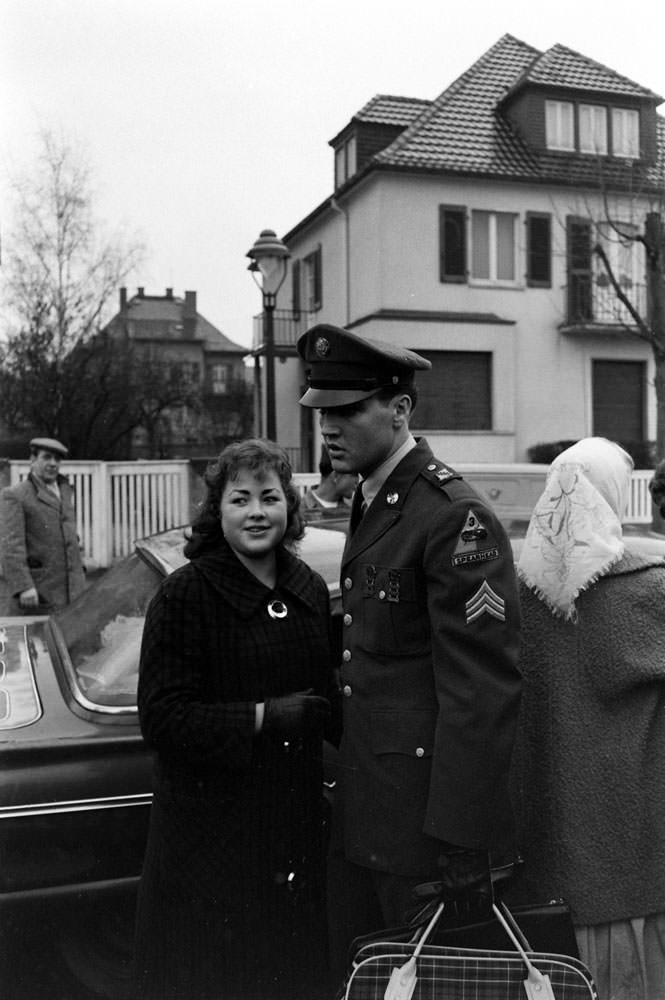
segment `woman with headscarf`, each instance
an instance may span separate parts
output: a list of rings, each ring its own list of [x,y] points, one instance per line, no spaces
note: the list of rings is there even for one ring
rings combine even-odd
[[[615,443],[602,438],[586,438],[560,454],[551,465],[545,489],[534,510],[517,567],[522,602],[524,694],[514,765],[514,790],[525,870],[513,895],[515,900],[564,898],[571,905],[580,954],[596,978],[600,997],[612,1000],[661,1000],[665,995],[665,616],[665,565],[660,557],[636,555],[625,548],[621,519],[627,508],[633,463],[629,455]]]

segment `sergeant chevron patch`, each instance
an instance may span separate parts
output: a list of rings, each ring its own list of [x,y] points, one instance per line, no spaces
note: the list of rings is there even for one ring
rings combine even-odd
[[[502,622],[506,622],[505,602],[484,579],[483,582],[475,593],[466,603],[466,624],[470,624],[481,616],[486,613]]]

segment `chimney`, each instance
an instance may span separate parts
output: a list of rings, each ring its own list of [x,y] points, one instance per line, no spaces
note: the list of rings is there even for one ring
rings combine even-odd
[[[182,310],[183,330],[184,339],[194,339],[196,330],[197,312],[197,295],[196,291],[185,291],[185,297]]]
[[[127,304],[127,287],[120,287],[120,312],[124,314],[126,310]]]
[[[172,300],[173,298],[173,288],[167,286],[166,291],[166,299],[168,300]]]
[[[143,299],[144,297],[144,287],[140,285],[137,289],[138,298]]]

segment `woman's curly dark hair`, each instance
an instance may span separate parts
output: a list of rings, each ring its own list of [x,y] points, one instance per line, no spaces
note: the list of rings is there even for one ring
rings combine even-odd
[[[241,469],[248,470],[262,480],[270,471],[276,473],[285,495],[287,503],[287,526],[282,543],[289,547],[304,536],[305,522],[300,511],[300,495],[292,480],[292,469],[285,451],[272,441],[265,439],[249,439],[229,444],[208,467],[204,475],[204,481],[207,487],[207,495],[197,516],[191,524],[191,536],[185,548],[185,556],[193,558],[204,550],[218,544],[223,537],[220,515],[221,497],[228,482],[236,479]]]
[[[665,460],[661,460],[655,467],[653,479],[649,483],[649,488],[653,502],[659,509],[662,516],[665,516]]]

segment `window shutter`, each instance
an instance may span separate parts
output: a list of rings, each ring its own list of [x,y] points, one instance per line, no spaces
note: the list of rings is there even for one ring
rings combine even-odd
[[[319,310],[322,306],[322,247],[319,245],[313,255],[313,268],[314,272],[313,276],[314,286],[314,311]]]
[[[467,256],[466,241],[466,211],[465,207],[447,206],[439,206],[440,282],[466,282],[466,260]]]
[[[568,321],[573,323],[593,321],[591,223],[587,220],[574,217],[567,217],[567,258],[568,280]]]
[[[606,437],[618,441],[640,441],[644,440],[645,422],[645,404],[646,366],[644,362],[605,360],[594,359],[593,364],[593,434]]]
[[[492,430],[492,352],[460,351],[430,351],[417,349],[432,363],[432,368],[427,377],[418,383],[418,400],[414,425],[421,429],[462,430]]]
[[[301,310],[300,285],[300,260],[293,260],[292,265],[292,310],[295,319],[299,319]]]
[[[527,282],[530,287],[551,287],[551,218],[549,214],[527,213]]]

